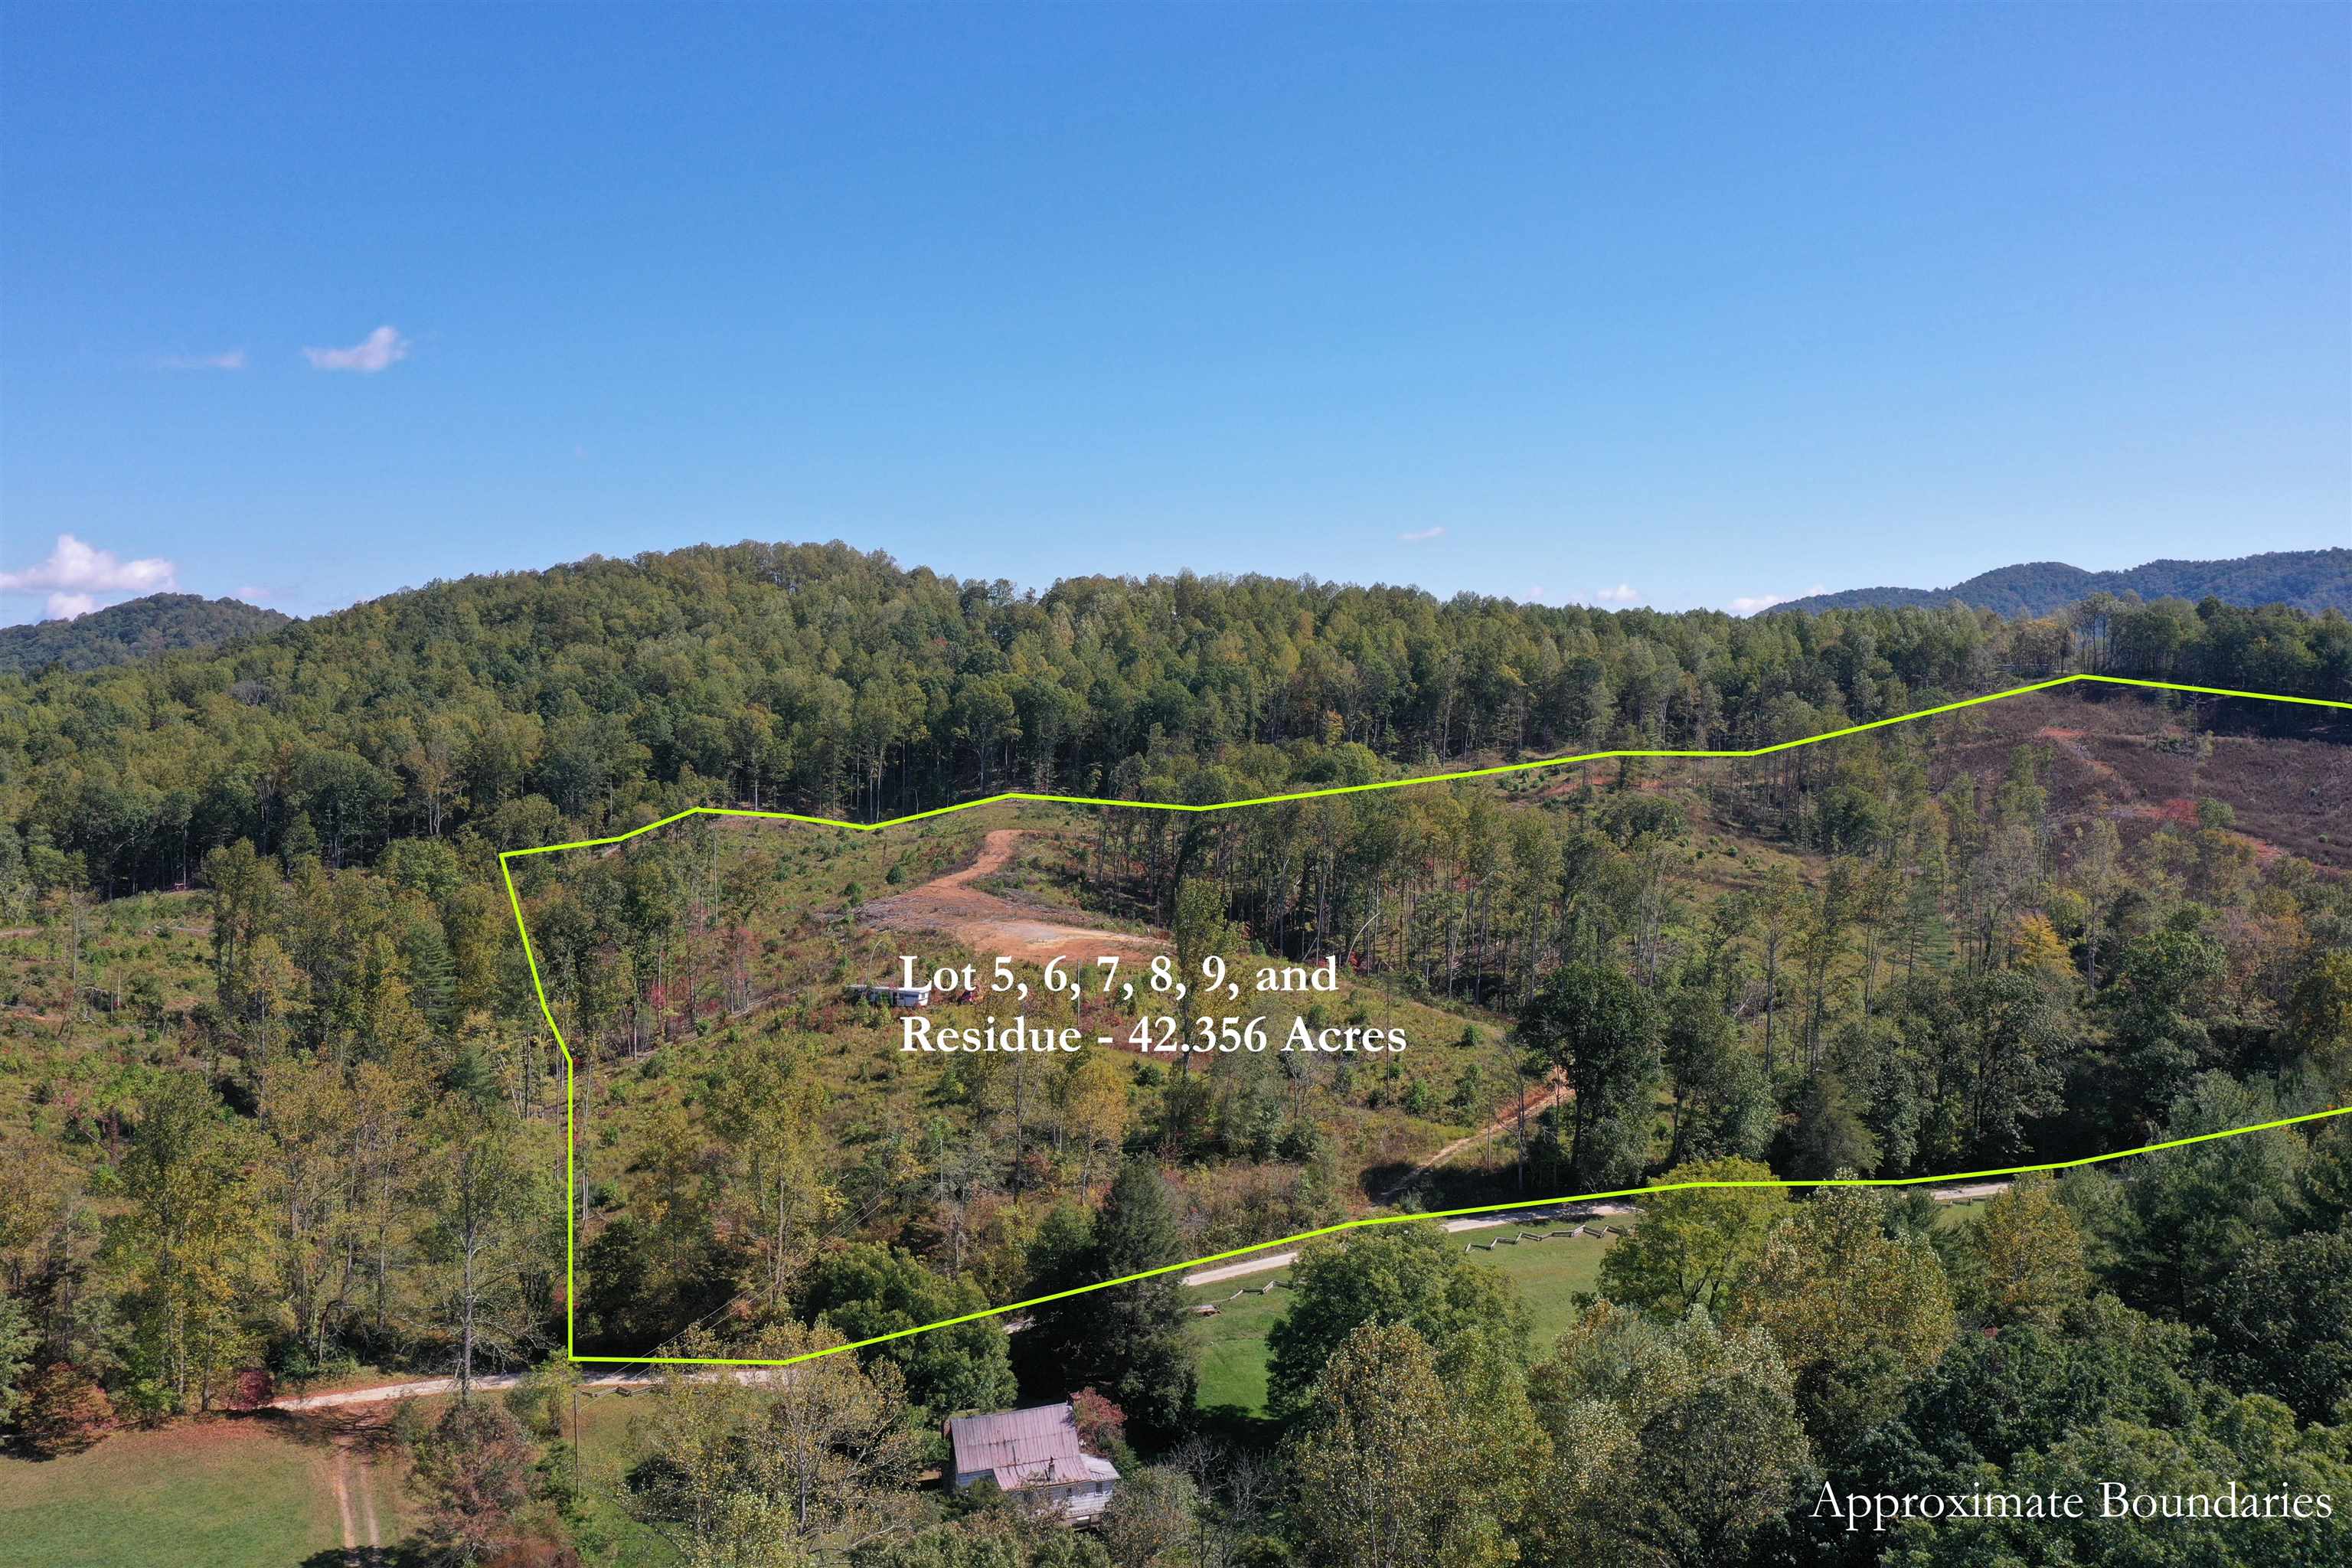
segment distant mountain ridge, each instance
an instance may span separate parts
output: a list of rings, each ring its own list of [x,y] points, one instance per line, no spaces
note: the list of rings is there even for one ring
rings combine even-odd
[[[194,595],[158,593],[74,617],[0,628],[0,674],[30,674],[54,663],[76,671],[130,662],[151,651],[211,647],[241,637],[262,635],[291,622],[292,616],[233,599],[207,600]]]
[[[2239,607],[2282,604],[2315,614],[2332,607],[2352,614],[2352,548],[2277,552],[2217,561],[2158,560],[2128,570],[2094,573],[2059,562],[2022,563],[1992,570],[1946,589],[1874,587],[1806,596],[1773,606],[1772,614],[1864,607],[1936,607],[1956,602],[2011,617],[2046,615],[2101,593],[2137,595],[2143,601],[2168,597],[2200,600],[2209,595]]]

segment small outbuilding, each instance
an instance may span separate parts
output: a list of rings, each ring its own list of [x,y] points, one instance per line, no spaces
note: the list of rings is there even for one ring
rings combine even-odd
[[[1071,1405],[1066,1402],[1036,1407],[950,1419],[944,1426],[953,1448],[952,1487],[960,1490],[988,1478],[1003,1492],[1033,1498],[1075,1524],[1092,1524],[1109,1503],[1120,1477],[1109,1460],[1083,1452]]]

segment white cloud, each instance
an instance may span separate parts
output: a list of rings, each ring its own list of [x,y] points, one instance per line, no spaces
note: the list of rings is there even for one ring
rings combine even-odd
[[[359,343],[343,349],[306,347],[301,351],[314,369],[344,370],[365,374],[377,374],[407,356],[411,344],[392,325],[379,326]]]
[[[1827,592],[1824,584],[1818,583],[1801,594],[1786,595],[1768,595],[1735,597],[1727,607],[1732,615],[1742,616],[1752,616],[1797,598],[1818,595]]]
[[[171,561],[156,557],[124,562],[111,552],[93,548],[67,532],[59,534],[50,556],[40,564],[17,572],[0,571],[0,593],[47,592],[47,618],[71,618],[97,608],[99,595],[132,595],[175,589],[177,570]]]
[[[230,596],[241,601],[256,605],[265,604],[271,596],[268,589],[257,585],[244,585],[236,589]]]
[[[1632,604],[1637,602],[1640,596],[1629,584],[1622,582],[1614,587],[1596,590],[1591,597],[1593,604]]]
[[[1425,542],[1444,536],[1447,531],[1442,526],[1433,526],[1423,530],[1402,532],[1397,536],[1400,542],[1412,543]]]
[[[247,368],[247,360],[245,349],[238,348],[212,354],[184,355],[166,355],[160,362],[161,367],[169,370],[212,370],[238,371]]]

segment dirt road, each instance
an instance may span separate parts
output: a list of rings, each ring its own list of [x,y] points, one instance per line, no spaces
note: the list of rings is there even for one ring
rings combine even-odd
[[[309,1395],[284,1396],[272,1400],[268,1408],[292,1412],[310,1411],[456,1394],[458,1381],[453,1376],[404,1382]],[[653,1385],[661,1380],[656,1373],[609,1373],[583,1379],[580,1387],[587,1392]],[[476,1393],[499,1393],[515,1387],[520,1382],[520,1373],[477,1374],[472,1383]],[[732,1374],[742,1383],[772,1382],[782,1369],[739,1369]],[[692,1378],[717,1374],[688,1374]]]
[[[858,913],[866,924],[887,930],[921,930],[947,934],[975,952],[1040,964],[1057,956],[1078,963],[1107,954],[1145,962],[1170,950],[1166,942],[1154,936],[1106,931],[1071,922],[1066,911],[1013,900],[973,886],[981,879],[1007,869],[1024,830],[998,828],[986,834],[979,857],[969,866],[905,892],[866,903]]]
[[[1443,1228],[1449,1233],[1552,1221],[1604,1219],[1635,1214],[1635,1205],[1621,1202],[1601,1202],[1588,1204],[1571,1204],[1494,1215],[1458,1218],[1444,1222]],[[1188,1287],[1207,1285],[1284,1268],[1297,1261],[1297,1250],[1292,1249],[1247,1258],[1181,1276],[1180,1283]],[[1927,1190],[1939,1203],[1973,1202],[1995,1196],[2011,1184],[2006,1180],[1995,1180]]]
[[[1573,1091],[1565,1083],[1565,1075],[1556,1069],[1544,1082],[1528,1092],[1519,1102],[1478,1131],[1451,1142],[1417,1164],[1381,1195],[1385,1198],[1393,1197],[1428,1172],[1444,1164],[1462,1151],[1517,1129],[1524,1120],[1531,1124],[1543,1111],[1571,1098]]]
[[[280,1396],[270,1401],[268,1408],[289,1411],[309,1411],[456,1393],[458,1381],[453,1377],[418,1380],[310,1395]],[[497,1392],[513,1388],[520,1380],[520,1374],[476,1375],[473,1384],[478,1391]]]
[[[1465,1217],[1443,1222],[1442,1228],[1450,1234],[1511,1225],[1528,1225],[1560,1220],[1589,1220],[1627,1215],[1634,1212],[1632,1205],[1604,1202],[1512,1212],[1502,1215]],[[1298,1252],[1293,1249],[1261,1256],[1181,1276],[1180,1283],[1188,1287],[1208,1285],[1286,1267],[1296,1261]]]
[[[441,1377],[308,1395],[286,1396],[272,1400],[269,1407],[291,1412],[323,1409],[452,1394],[457,1389],[456,1377]],[[1635,1214],[1634,1205],[1612,1201],[1565,1205],[1492,1215],[1467,1216],[1442,1222],[1447,1233],[1568,1220],[1604,1220]],[[1297,1248],[1257,1256],[1182,1275],[1179,1283],[1188,1287],[1202,1286],[1286,1268],[1297,1259]],[[1927,1189],[1938,1203],[1978,1202],[2005,1191],[2011,1184],[2003,1179]],[[585,1391],[648,1386],[659,1382],[658,1374],[646,1373],[604,1374],[582,1380]],[[502,1392],[520,1382],[520,1373],[477,1374],[473,1385],[479,1392]],[[731,1375],[745,1383],[772,1382],[783,1369],[751,1368],[735,1370]],[[1026,1326],[1024,1319],[1008,1321],[1008,1332]],[[710,1377],[719,1373],[693,1373],[691,1377]]]

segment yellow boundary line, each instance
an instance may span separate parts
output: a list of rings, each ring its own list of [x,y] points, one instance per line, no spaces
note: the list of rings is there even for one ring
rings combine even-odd
[[[564,1058],[566,1069],[566,1360],[578,1363],[781,1366],[871,1346],[1366,1226],[1475,1215],[1696,1188],[1782,1188],[1922,1186],[2060,1171],[2345,1115],[2349,1106],[2068,1161],[1927,1177],[1691,1182],[1444,1210],[1370,1216],[782,1359],[654,1356],[579,1355],[575,1351],[576,1193],[573,1059],[547,996],[509,865],[516,858],[620,844],[679,821],[703,816],[786,821],[866,833],[1007,802],[1205,813],[1486,777],[1593,762],[1624,759],[1743,759],[1759,757],[2079,682],[2352,710],[2352,702],[2076,673],[1789,742],[1745,750],[1613,750],[1209,804],[1191,804],[1008,792],[872,823],[860,823],[803,814],[696,805],[615,836],[501,851],[499,865],[541,1013]]]

